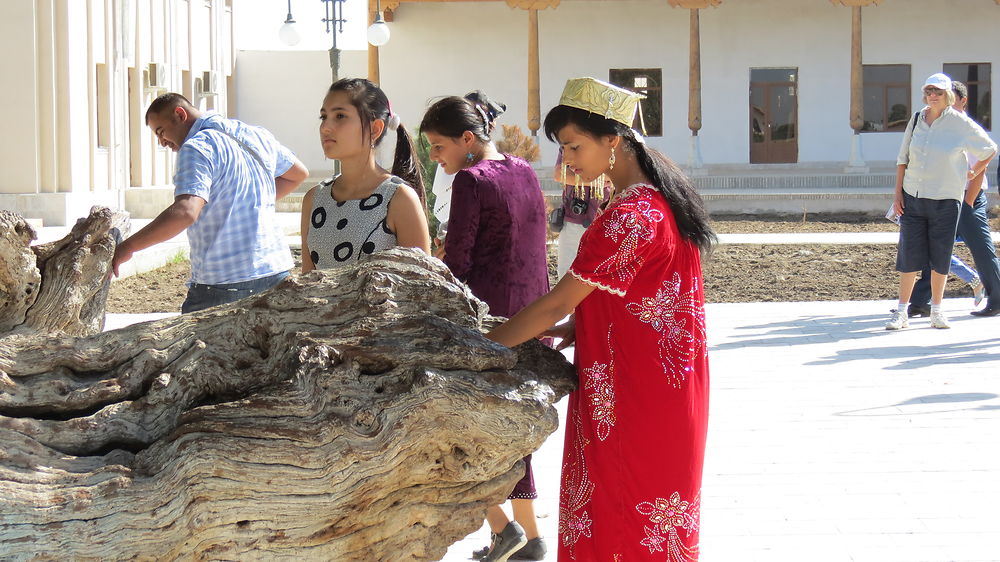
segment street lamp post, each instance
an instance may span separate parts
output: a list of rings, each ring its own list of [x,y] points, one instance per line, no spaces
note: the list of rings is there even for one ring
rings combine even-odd
[[[329,52],[333,83],[338,81],[341,58],[341,52],[337,45],[337,34],[343,32],[343,24],[347,21],[343,16],[343,0],[319,0],[324,3],[325,17],[320,20],[326,24],[326,33],[332,33],[332,45]],[[295,27],[295,21],[292,16],[291,7],[291,0],[288,0],[288,10],[286,19],[279,31],[279,37],[287,46],[295,46],[300,40],[300,36]]]
[[[330,50],[330,64],[332,72],[332,81],[335,82],[339,79],[339,71],[341,59],[341,55],[340,50],[337,45],[337,34],[343,32],[343,24],[347,21],[343,17],[343,2],[346,0],[321,0],[324,4],[325,12],[325,16],[322,20],[326,25],[327,34],[332,32],[332,46]]]

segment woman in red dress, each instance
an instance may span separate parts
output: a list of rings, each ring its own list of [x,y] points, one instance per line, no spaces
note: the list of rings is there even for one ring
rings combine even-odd
[[[564,346],[575,338],[579,388],[570,397],[562,471],[559,531],[559,560],[611,562],[645,560],[677,562],[698,560],[700,493],[707,422],[709,388],[701,257],[716,241],[701,200],[687,178],[666,157],[647,147],[632,126],[639,95],[591,78],[569,80],[559,104],[545,118],[546,137],[560,142],[564,161],[587,182],[607,173],[616,189],[609,204],[584,233],[578,255],[569,272],[554,289],[487,335],[503,345],[513,346],[544,333],[564,338]],[[550,330],[552,325],[574,311],[574,320]]]

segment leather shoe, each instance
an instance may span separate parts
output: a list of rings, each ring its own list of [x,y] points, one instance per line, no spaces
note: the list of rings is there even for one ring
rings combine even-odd
[[[979,310],[975,310],[970,313],[974,316],[985,317],[991,317],[995,316],[1000,315],[1000,307],[996,307],[987,305],[989,306]]]
[[[930,317],[930,310],[929,306],[923,305],[910,304],[907,308],[907,313],[908,317]]]

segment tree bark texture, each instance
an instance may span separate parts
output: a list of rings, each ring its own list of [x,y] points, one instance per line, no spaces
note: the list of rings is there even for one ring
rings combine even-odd
[[[0,334],[14,334],[26,336],[37,334],[80,336],[95,334],[103,329],[106,302],[109,288],[108,271],[115,247],[129,228],[128,214],[104,207],[94,207],[87,218],[79,220],[70,233],[60,240],[31,247],[30,243],[37,238],[35,231],[19,214],[0,210]]]
[[[232,304],[81,338],[44,335],[0,338],[0,550],[4,559],[147,560],[437,560],[452,543],[481,526],[487,506],[501,503],[523,473],[522,457],[538,448],[559,425],[554,404],[576,386],[575,374],[560,354],[533,340],[511,351],[482,337],[484,325],[496,321],[442,263],[415,250],[395,249],[345,269],[290,277],[272,290]]]

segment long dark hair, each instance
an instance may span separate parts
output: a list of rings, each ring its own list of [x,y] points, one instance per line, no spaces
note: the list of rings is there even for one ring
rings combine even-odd
[[[327,93],[344,92],[348,94],[350,102],[357,110],[361,120],[364,138],[371,138],[371,123],[376,119],[382,119],[386,124],[383,134],[375,141],[374,146],[378,146],[385,137],[391,115],[389,101],[383,91],[370,80],[358,78],[343,78],[332,84]],[[423,179],[418,168],[416,153],[410,136],[403,125],[399,124],[396,129],[397,138],[391,174],[399,177],[415,190],[422,204],[426,207]]]
[[[504,104],[491,100],[479,90],[468,93],[464,97],[450,96],[439,100],[430,107],[422,119],[419,130],[424,133],[430,132],[450,138],[460,138],[465,131],[470,131],[480,142],[488,143],[497,117],[506,111]]]
[[[617,121],[580,109],[559,104],[547,114],[543,124],[547,139],[558,143],[557,133],[570,124],[596,139],[608,135],[623,137],[623,147],[634,154],[643,173],[665,197],[675,218],[680,234],[698,247],[703,255],[708,255],[718,239],[710,225],[708,214],[701,198],[690,181],[674,162],[639,140],[631,128]]]

